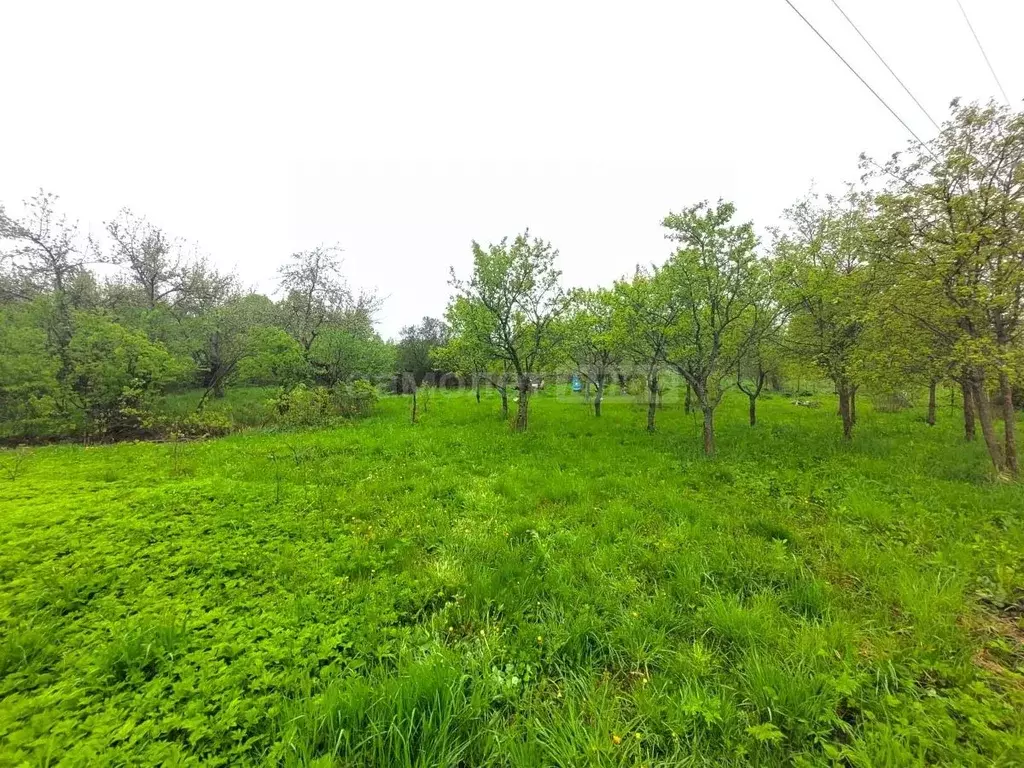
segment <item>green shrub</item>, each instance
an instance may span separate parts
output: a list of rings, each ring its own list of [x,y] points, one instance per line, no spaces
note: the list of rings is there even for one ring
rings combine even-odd
[[[371,414],[378,398],[378,392],[370,382],[363,380],[338,383],[333,387],[309,387],[302,383],[287,391],[283,390],[270,402],[281,423],[291,426],[319,426],[329,424],[339,419],[364,417]]]
[[[334,398],[340,413],[343,417],[352,418],[369,416],[373,411],[379,396],[378,390],[371,382],[362,379],[337,384],[333,389]]]
[[[226,435],[232,431],[233,423],[227,414],[218,411],[202,410],[190,414],[178,420],[174,425],[173,431],[184,437],[212,437]]]
[[[64,399],[57,380],[58,360],[49,353],[45,329],[35,327],[31,309],[9,307],[0,312],[0,413],[2,417],[0,437],[33,438],[63,431],[70,428],[60,406]]]
[[[229,415],[220,411],[203,409],[182,415],[147,413],[140,418],[134,432],[137,437],[150,438],[196,438],[217,437],[229,434],[235,426]]]
[[[263,327],[251,330],[248,335],[248,355],[239,361],[237,377],[242,382],[266,384],[288,385],[300,380],[309,373],[309,366],[304,357],[301,345],[283,329],[271,327]]]
[[[143,333],[130,330],[101,315],[81,313],[76,317],[76,329],[69,346],[70,384],[85,421],[85,429],[91,434],[123,433],[142,429],[154,412],[154,399],[163,387],[183,375],[187,366],[171,355],[163,345],[149,340]]]

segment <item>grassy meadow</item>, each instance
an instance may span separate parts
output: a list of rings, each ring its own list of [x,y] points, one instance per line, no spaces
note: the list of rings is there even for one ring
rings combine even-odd
[[[719,457],[702,458],[699,421],[671,402],[658,413],[659,432],[646,434],[642,406],[613,396],[597,420],[578,399],[539,396],[532,402],[530,432],[516,436],[502,424],[493,392],[478,406],[467,392],[437,392],[414,427],[405,397],[385,397],[369,419],[328,430],[243,432],[218,440],[97,446],[59,445],[0,453],[0,766],[308,765],[313,766],[758,766],[1024,765],[1024,486],[993,481],[982,443],[963,444],[959,411],[944,406],[933,429],[918,410],[876,414],[865,397],[853,443],[843,444],[833,398],[814,410],[777,395],[761,402],[758,427],[746,426],[746,398],[727,399],[717,416]],[[249,391],[237,406],[256,422],[259,398]]]

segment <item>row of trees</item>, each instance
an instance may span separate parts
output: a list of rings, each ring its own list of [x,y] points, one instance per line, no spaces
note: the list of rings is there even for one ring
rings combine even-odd
[[[609,381],[642,380],[648,403],[647,427],[653,430],[667,371],[686,382],[686,405],[702,412],[704,451],[715,452],[715,412],[725,392],[735,386],[749,398],[752,425],[759,395],[786,365],[819,371],[836,385],[843,435],[852,438],[859,392],[928,387],[932,423],[938,384],[955,383],[962,393],[966,439],[980,431],[995,468],[1018,475],[1013,388],[1021,380],[1024,292],[1024,116],[1002,106],[953,103],[950,117],[936,138],[880,163],[862,157],[863,182],[839,197],[809,195],[792,206],[764,244],[729,202],[697,203],[662,220],[673,251],[663,264],[637,267],[633,274],[599,289],[563,290],[553,245],[526,233],[487,247],[473,243],[473,268],[467,278],[452,274],[453,295],[443,321],[430,318],[404,329],[396,345],[382,340],[372,327],[378,297],[350,289],[341,276],[339,249],[325,246],[294,254],[280,267],[277,300],[243,288],[236,275],[219,271],[194,248],[126,209],[105,225],[101,239],[81,237],[75,224],[58,214],[55,196],[40,192],[18,217],[0,207],[0,407],[7,434],[132,430],[144,420],[156,395],[174,387],[200,386],[205,404],[234,383],[335,385],[358,376],[390,381],[413,396],[431,371],[458,372],[495,388],[507,415],[512,392],[518,396],[513,428],[527,429],[530,399],[543,371],[573,371],[593,393],[594,413],[599,416]]]
[[[293,254],[279,270],[279,300],[244,289],[236,275],[218,270],[193,247],[126,209],[105,225],[102,238],[81,237],[77,225],[58,213],[56,195],[41,192],[25,204],[24,214],[17,217],[0,207],[0,409],[8,436],[25,437],[61,434],[130,431],[141,427],[152,414],[153,397],[174,387],[200,387],[204,392],[200,404],[223,396],[225,388],[236,381],[289,386],[302,381],[327,386],[361,375],[387,374],[394,370],[395,350],[375,333],[372,320],[379,303],[374,294],[353,292],[341,278],[339,249],[325,246]]]
[[[835,384],[844,437],[852,438],[860,387],[887,390],[928,387],[930,423],[934,423],[937,385],[954,381],[963,394],[965,438],[972,441],[978,424],[995,469],[1016,477],[1019,472],[1015,432],[1014,387],[1024,368],[1024,115],[995,104],[952,103],[951,116],[935,139],[879,163],[862,157],[863,181],[840,197],[809,195],[788,209],[763,248],[750,222],[738,222],[731,202],[701,203],[665,217],[662,224],[675,249],[665,263],[641,268],[608,288],[563,291],[552,245],[526,233],[486,247],[473,243],[473,271],[465,280],[452,273],[454,296],[447,309],[445,338],[433,355],[435,364],[490,383],[500,391],[505,410],[509,384],[519,392],[513,428],[526,430],[530,396],[541,372],[569,366],[594,388],[594,413],[599,417],[604,389],[614,375],[642,376],[648,395],[648,428],[654,430],[661,376],[671,370],[687,383],[687,401],[702,412],[704,451],[715,452],[714,414],[725,392],[735,385],[749,397],[751,423],[756,422],[756,402],[765,385],[787,363],[814,367]]]

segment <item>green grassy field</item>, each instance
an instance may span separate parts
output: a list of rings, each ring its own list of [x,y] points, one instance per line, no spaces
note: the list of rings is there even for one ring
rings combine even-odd
[[[673,403],[659,414],[659,433],[646,434],[642,409],[626,399],[611,399],[599,421],[580,403],[537,397],[526,436],[508,432],[491,396],[478,406],[467,393],[435,393],[419,425],[408,424],[406,399],[384,398],[375,417],[324,432],[250,432],[207,442],[48,447],[0,454],[0,693],[0,765],[348,765],[352,766],[1017,765],[1024,763],[1024,636],[1020,613],[1024,588],[1024,488],[991,481],[983,446],[962,444],[958,412],[943,408],[937,428],[924,424],[920,413],[876,414],[864,403],[853,444],[843,444],[832,401],[810,410],[778,397],[764,401],[756,429],[745,425],[745,399],[726,400],[719,415],[719,458],[701,458],[698,422]]]

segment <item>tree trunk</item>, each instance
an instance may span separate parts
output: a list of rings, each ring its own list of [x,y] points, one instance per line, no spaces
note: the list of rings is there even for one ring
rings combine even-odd
[[[584,397],[585,403],[590,403],[591,399],[591,385],[589,380],[584,381]]]
[[[225,397],[224,377],[218,375],[213,382],[213,387],[212,396],[216,399],[221,399]]]
[[[658,379],[657,375],[651,375],[648,379],[648,385],[649,397],[647,417],[647,432],[655,432],[655,422],[657,401]]]
[[[963,400],[963,410],[965,437],[965,441],[973,441],[976,439],[975,418],[975,411],[972,397],[971,386],[966,376],[960,380]]]
[[[603,398],[603,379],[599,379],[595,386],[596,392],[594,402],[594,412],[596,417],[600,417]]]
[[[991,413],[990,405],[984,378],[984,374],[979,374],[972,377],[970,386],[973,402],[977,416],[990,458],[996,470],[1001,472],[1004,466],[1001,448],[997,439]]]
[[[477,404],[479,404],[481,400],[481,385],[480,378],[476,376],[475,385],[475,396]]]
[[[934,426],[936,422],[936,399],[937,381],[933,379],[929,384],[929,397],[927,418],[927,422],[930,426]]]
[[[515,432],[526,432],[528,424],[528,404],[530,395],[531,385],[529,376],[524,376],[520,375],[518,380],[519,396],[517,412],[514,427]]]
[[[691,413],[692,409],[692,387],[688,382],[686,386],[686,391],[684,407],[684,412],[687,414]]]
[[[413,387],[412,392],[412,400],[411,423],[416,425],[418,416],[417,411],[417,391],[415,387]]]
[[[1004,457],[1006,469],[1015,480],[1019,476],[1018,457],[1016,443],[1015,428],[1016,414],[1013,404],[1012,389],[1008,375],[1005,371],[1000,371],[999,377],[1000,389],[1000,396],[1004,421]]]
[[[749,422],[750,426],[756,426],[756,403],[757,399],[756,396],[748,394],[749,406],[748,412],[749,414]]]
[[[843,427],[843,437],[847,440],[851,440],[854,423],[852,415],[850,387],[845,382],[837,385],[837,389],[839,394],[839,409]]]
[[[702,402],[703,420],[703,447],[705,455],[710,456],[714,455],[715,451],[714,418],[714,408]]]
[[[850,385],[849,392],[849,412],[851,427],[856,425],[857,418],[856,403],[856,395],[859,385]]]
[[[507,420],[509,412],[508,403],[507,391],[507,387],[503,387],[500,391],[501,399],[501,404],[502,414],[503,418]]]

